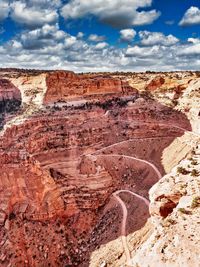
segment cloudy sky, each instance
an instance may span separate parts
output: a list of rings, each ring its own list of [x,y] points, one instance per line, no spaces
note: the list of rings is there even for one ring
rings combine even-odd
[[[45,69],[69,69],[77,72],[98,71],[137,71],[156,70],[160,71],[177,70],[200,70],[200,0],[75,0],[0,0],[0,67],[15,67]]]

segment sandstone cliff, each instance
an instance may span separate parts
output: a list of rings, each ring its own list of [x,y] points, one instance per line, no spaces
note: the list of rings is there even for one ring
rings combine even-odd
[[[150,207],[151,215],[151,219],[153,223],[153,232],[142,246],[133,254],[133,258],[131,262],[131,266],[140,266],[179,267],[184,266],[191,267],[189,266],[199,267],[199,234],[200,229],[199,225],[200,203],[200,184],[199,180],[200,176],[200,154],[199,147],[196,147],[190,156],[173,169],[172,172],[162,178],[150,191],[150,197],[151,203]]]
[[[10,113],[17,112],[21,104],[21,95],[20,90],[11,83],[8,79],[0,78],[0,128],[2,127],[5,119],[5,116],[9,114]]]
[[[81,99],[90,96],[111,94],[124,93],[127,89],[129,87],[118,78],[112,78],[108,76],[103,77],[105,76],[79,75],[72,72],[57,71],[59,72],[48,73],[46,78],[47,90],[46,95],[45,93],[44,103],[50,103],[58,101],[63,101],[75,99]]]
[[[13,85],[9,80],[5,79],[0,79],[0,101],[12,100],[16,100],[20,101],[21,99],[21,94],[18,88]]]
[[[21,72],[16,70],[4,72],[4,76],[9,82],[4,83],[4,92],[8,86],[14,91],[6,96],[11,99],[22,96],[23,108],[11,118],[7,119],[0,137],[0,162],[1,166],[0,181],[0,235],[1,241],[0,266],[89,266],[93,267],[106,266],[118,267],[127,264],[134,266],[183,266],[187,262],[195,267],[197,262],[195,243],[199,237],[188,238],[190,231],[198,231],[199,201],[199,155],[199,123],[199,99],[198,95],[199,81],[194,74],[184,73],[148,74],[135,74],[134,79],[120,76],[89,74],[79,75],[69,71],[49,72]],[[145,91],[145,87],[160,75],[164,81],[156,85],[156,90],[151,93]],[[161,96],[166,96],[169,92],[172,96],[166,104]],[[189,229],[191,220],[195,221],[195,228]],[[189,244],[193,248],[191,253],[184,244]],[[178,101],[176,105],[172,104],[174,97]],[[151,203],[149,212],[149,189]],[[182,251],[187,251],[185,258]],[[128,79],[133,88],[127,84]],[[183,235],[182,228],[186,229]],[[175,231],[177,236],[172,236]]]

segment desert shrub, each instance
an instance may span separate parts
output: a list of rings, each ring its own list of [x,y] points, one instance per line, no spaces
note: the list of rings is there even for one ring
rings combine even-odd
[[[198,171],[195,169],[194,168],[191,172],[191,175],[194,177],[198,177],[200,175],[199,171]]]
[[[191,164],[194,165],[198,165],[198,162],[196,160],[192,159]]]
[[[199,206],[200,206],[200,197],[199,196],[195,196],[197,197],[194,197],[192,201],[191,208],[195,208]]]
[[[179,208],[178,211],[184,214],[188,214],[187,215],[192,213],[184,208]]]
[[[190,172],[191,171],[187,170],[183,167],[178,167],[177,169],[177,173],[179,173],[185,175],[189,174]]]

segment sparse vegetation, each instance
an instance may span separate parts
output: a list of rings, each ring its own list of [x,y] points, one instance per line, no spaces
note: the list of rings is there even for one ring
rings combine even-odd
[[[194,197],[191,205],[191,209],[192,207],[193,209],[199,206],[200,206],[200,196],[196,196],[197,197]]]
[[[191,172],[191,176],[196,177],[198,177],[200,174],[200,172],[195,169],[194,168]]]
[[[178,100],[174,99],[172,101],[173,106],[177,106],[178,104]]]
[[[191,171],[187,170],[183,167],[178,167],[177,169],[177,173],[179,173],[185,175],[189,174],[190,172]]]
[[[187,215],[191,214],[191,211],[187,210],[184,208],[179,208],[178,211],[183,214],[187,214]]]
[[[175,220],[171,218],[167,218],[164,223],[163,226],[166,227],[170,227],[170,225],[172,225],[176,224],[176,221]]]
[[[192,165],[198,165],[198,162],[196,160],[192,159],[191,162]]]

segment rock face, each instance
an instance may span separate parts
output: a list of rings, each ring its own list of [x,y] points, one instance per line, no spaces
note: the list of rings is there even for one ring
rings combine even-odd
[[[18,88],[15,87],[9,80],[5,79],[0,79],[0,101],[12,100],[16,100],[21,101],[21,94]]]
[[[165,79],[162,77],[156,77],[152,80],[151,81],[146,87],[146,90],[149,91],[154,91],[158,89],[165,83]]]
[[[78,75],[72,72],[60,71],[57,72],[49,73],[46,78],[47,90],[44,100],[45,104],[58,101],[64,101],[72,99],[80,99],[85,98],[89,96],[111,94],[123,93],[127,89],[127,85],[117,78],[108,77],[100,76]]]
[[[199,224],[200,204],[200,196],[199,192],[200,184],[199,180],[200,176],[200,152],[198,147],[195,147],[193,153],[186,159],[181,162],[178,166],[173,169],[171,173],[162,178],[150,191],[150,195],[151,203],[150,207],[151,215],[151,219],[153,223],[153,232],[147,240],[135,253],[132,260],[131,266],[150,266],[169,267],[191,266],[199,267],[199,234],[200,228]],[[200,144],[200,137],[198,142]]]
[[[118,194],[127,209],[127,215],[125,234],[131,236],[128,240],[128,244],[132,251],[131,257],[133,266],[137,266],[137,255],[147,256],[142,249],[142,242],[150,236],[149,227],[143,228],[150,215],[148,207],[149,190],[155,183],[162,189],[152,189],[150,211],[153,217],[165,220],[176,210],[183,195],[184,187],[178,190],[179,178],[176,185],[169,175],[169,185],[165,188],[160,178],[187,154],[197,145],[189,146],[180,142],[189,142],[192,128],[186,115],[162,104],[145,94],[140,94],[129,86],[118,77],[90,75],[78,75],[72,72],[18,72],[5,72],[5,78],[13,82],[21,91],[24,110],[5,125],[0,137],[0,237],[1,243],[0,266],[79,266],[83,267],[110,266],[122,266],[126,261],[123,244],[121,240],[124,211],[120,203],[116,201],[115,193],[121,190],[126,190]],[[181,150],[181,157],[175,155]],[[171,160],[166,160],[168,152]],[[166,190],[172,186],[173,192]],[[152,266],[156,265],[152,258]]]
[[[0,128],[2,128],[4,120],[6,114],[10,113],[15,112],[18,110],[21,104],[21,94],[18,88],[16,87],[7,79],[0,78]]]

